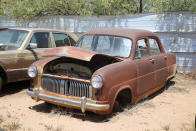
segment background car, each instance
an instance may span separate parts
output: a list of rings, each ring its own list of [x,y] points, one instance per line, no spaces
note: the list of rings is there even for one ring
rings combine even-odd
[[[25,80],[29,79],[27,72],[28,67],[35,61],[38,60],[43,57],[42,52],[48,49],[59,47],[62,46],[74,46],[78,38],[74,34],[59,30],[48,29],[28,28],[13,28],[9,29],[5,28],[1,28],[3,29],[0,29],[0,92],[2,88],[2,85],[7,83],[10,82]]]
[[[84,113],[86,110],[94,112],[98,114],[110,114],[113,109],[118,109],[120,105],[126,105],[126,103],[135,103],[140,100],[143,99],[163,87],[164,87],[168,80],[172,79],[176,73],[176,56],[172,53],[166,53],[160,40],[155,33],[144,30],[109,28],[104,29],[98,29],[89,31],[83,34],[77,44],[78,47],[66,47],[45,51],[49,54],[54,51],[60,52],[64,52],[64,56],[60,56],[50,57],[46,59],[43,59],[34,63],[29,67],[28,74],[33,80],[32,87],[27,90],[27,94],[37,101],[42,100],[51,103],[71,108],[81,109]]]

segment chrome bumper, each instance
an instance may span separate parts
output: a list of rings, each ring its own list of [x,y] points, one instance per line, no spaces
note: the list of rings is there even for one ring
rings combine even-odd
[[[87,110],[96,111],[105,111],[109,109],[110,105],[108,104],[98,104],[88,103],[86,97],[82,97],[81,100],[81,101],[74,100],[62,98],[58,97],[45,94],[41,93],[40,92],[38,88],[34,88],[34,90],[32,91],[28,89],[27,92],[27,94],[31,96],[31,97],[37,101],[42,100],[49,101],[55,103],[61,104],[67,106],[65,105],[69,106],[82,108],[81,109],[81,110],[83,113]]]

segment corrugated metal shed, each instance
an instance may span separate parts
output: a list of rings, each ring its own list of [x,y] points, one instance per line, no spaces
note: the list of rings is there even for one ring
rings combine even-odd
[[[34,27],[49,28],[62,29],[79,34],[86,31],[97,28],[111,27],[126,28],[139,29],[143,29],[150,30],[157,33],[160,37],[162,41],[164,46],[167,51],[176,53],[177,58],[178,72],[190,72],[196,69],[196,14],[186,13],[167,13],[165,14],[143,14],[131,16],[102,16],[98,17],[94,16],[89,17],[69,16],[61,16],[47,17],[43,17],[38,20],[27,22],[22,25],[18,23],[15,19],[4,18],[0,18],[0,27]]]

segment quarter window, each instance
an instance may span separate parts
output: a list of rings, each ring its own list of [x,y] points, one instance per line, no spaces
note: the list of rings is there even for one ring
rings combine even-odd
[[[149,39],[150,49],[151,55],[156,55],[161,53],[160,49],[158,45],[157,40],[151,38]]]
[[[75,41],[67,34],[59,33],[53,33],[53,36],[55,41],[56,47],[65,46],[74,46],[75,45]]]
[[[37,48],[52,48],[52,46],[49,35],[49,32],[37,32],[35,33],[34,33],[30,41],[30,43],[36,43],[37,44]]]
[[[142,39],[137,41],[137,46],[135,54],[135,58],[141,58],[147,56],[148,56],[148,51],[145,39]]]

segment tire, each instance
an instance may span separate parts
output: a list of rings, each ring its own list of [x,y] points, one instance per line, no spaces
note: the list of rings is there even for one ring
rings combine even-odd
[[[116,100],[113,107],[113,111],[114,113],[119,112],[123,112],[123,107],[120,105],[118,100]]]
[[[1,75],[0,77],[0,93],[1,93],[3,86],[3,81]]]

